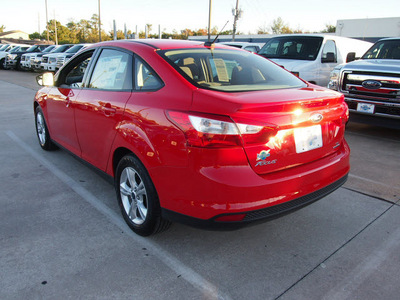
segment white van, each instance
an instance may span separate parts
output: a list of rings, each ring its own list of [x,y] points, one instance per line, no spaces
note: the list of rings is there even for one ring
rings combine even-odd
[[[354,57],[360,57],[373,45],[371,43],[354,39],[325,34],[290,34],[276,36],[267,41],[258,54],[271,60],[303,79],[311,83],[326,87],[329,81],[330,73],[336,65],[344,63],[349,59],[354,59]]]

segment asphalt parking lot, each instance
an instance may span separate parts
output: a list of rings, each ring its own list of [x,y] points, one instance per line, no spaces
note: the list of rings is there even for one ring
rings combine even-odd
[[[0,70],[0,140],[1,146],[0,193],[0,299],[294,299],[399,299],[400,287],[398,281],[400,268],[400,130],[349,122],[346,137],[351,149],[351,172],[347,183],[332,194],[303,209],[266,223],[227,232],[199,230],[175,223],[168,231],[149,238],[142,238],[132,233],[121,217],[112,185],[91,169],[64,151],[46,152],[41,150],[35,135],[32,100],[37,88],[33,73]]]

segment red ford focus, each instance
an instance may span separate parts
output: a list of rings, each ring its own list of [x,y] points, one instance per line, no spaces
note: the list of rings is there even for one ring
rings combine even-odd
[[[172,220],[207,227],[227,227],[265,219],[302,207],[332,192],[345,182],[349,169],[349,148],[344,138],[345,125],[348,119],[348,110],[341,94],[305,82],[270,61],[249,52],[222,46],[193,42],[162,40],[128,40],[99,43],[77,54],[54,76],[47,74],[37,80],[44,86],[34,97],[34,106],[37,134],[41,147],[47,151],[61,146],[114,178],[116,193],[123,217],[132,229],[140,235],[149,235],[167,228]]]

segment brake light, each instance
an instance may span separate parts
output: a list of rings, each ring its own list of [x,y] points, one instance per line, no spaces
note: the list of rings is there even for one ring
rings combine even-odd
[[[268,140],[266,136],[268,131],[268,136],[272,135],[270,128],[259,125],[240,123],[234,122],[230,117],[218,115],[191,113],[191,114],[182,112],[172,111],[168,111],[167,114],[168,118],[183,131],[187,139],[188,145],[198,147],[231,147],[240,146],[257,143],[264,143]]]

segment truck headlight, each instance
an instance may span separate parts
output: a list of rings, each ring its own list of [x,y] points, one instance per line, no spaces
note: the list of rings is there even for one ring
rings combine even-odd
[[[338,91],[338,85],[340,70],[338,69],[334,69],[330,74],[330,80],[327,87],[330,89]]]

